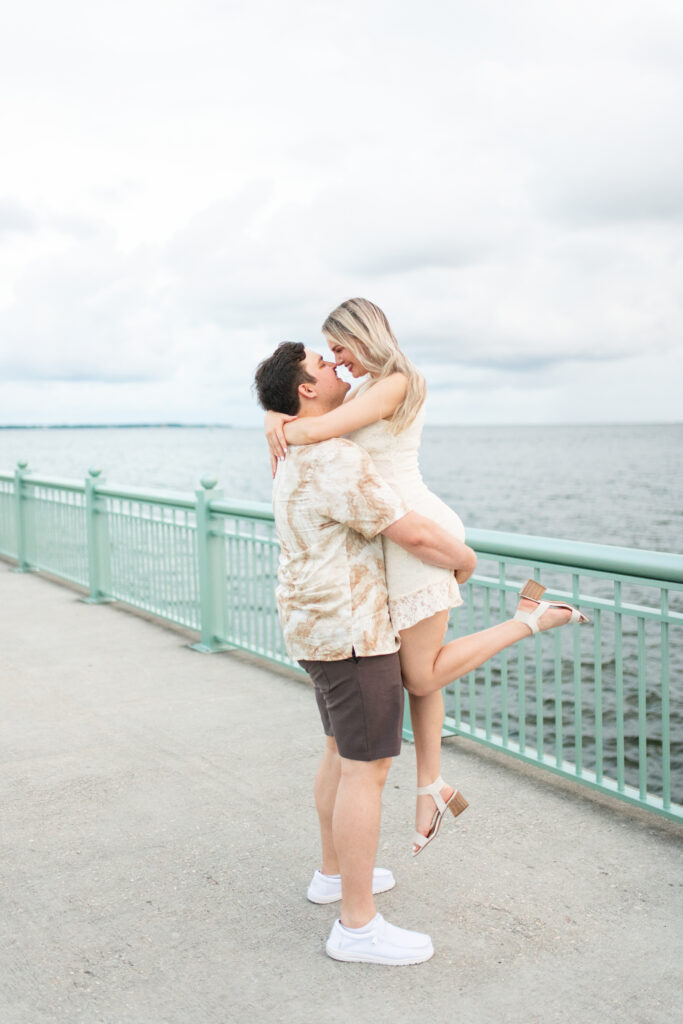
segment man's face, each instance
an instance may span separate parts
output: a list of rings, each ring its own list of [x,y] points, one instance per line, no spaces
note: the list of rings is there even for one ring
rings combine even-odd
[[[340,379],[337,375],[335,361],[325,361],[320,354],[306,348],[306,356],[304,363],[307,373],[314,377],[317,396],[324,405],[330,409],[335,408],[342,403],[351,385]]]

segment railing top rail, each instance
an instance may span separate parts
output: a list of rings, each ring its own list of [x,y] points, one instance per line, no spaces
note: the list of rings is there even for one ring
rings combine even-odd
[[[536,536],[477,529],[467,529],[467,541],[481,554],[489,553],[528,560],[564,565],[581,569],[607,572],[675,583],[683,583],[683,554],[636,549]],[[273,521],[273,511],[269,503],[221,501],[212,503],[212,511]]]
[[[36,475],[30,471],[26,471],[23,478],[25,484],[31,486],[33,485],[74,492],[84,493],[85,489],[84,483],[72,479],[52,477],[45,477],[41,475]]]
[[[656,580],[664,582],[683,583],[683,554],[636,549],[528,535],[475,529],[467,529],[466,534],[467,542],[481,554],[487,553],[540,562],[557,563],[578,569],[600,571]]]
[[[683,584],[683,555],[677,553],[634,549],[530,535],[478,529],[467,529],[467,541],[480,553],[577,568],[586,571],[597,571],[679,584]],[[170,492],[96,482],[97,493],[104,496],[190,509],[196,508],[196,496],[183,492]],[[270,503],[224,499],[211,500],[211,509],[214,513],[273,522],[273,512]],[[30,470],[24,475],[25,483],[80,492],[84,492],[84,484],[78,481],[35,475]],[[14,474],[2,471],[0,479],[10,481],[14,479]]]
[[[211,502],[211,510],[216,513],[234,516],[264,520],[274,522],[274,516],[271,504],[249,501],[237,501],[229,499],[227,500],[217,500]]]
[[[196,500],[194,496],[184,492],[163,491],[157,490],[118,485],[113,483],[97,483],[96,488],[97,494],[102,496],[169,506],[193,510],[196,506]]]

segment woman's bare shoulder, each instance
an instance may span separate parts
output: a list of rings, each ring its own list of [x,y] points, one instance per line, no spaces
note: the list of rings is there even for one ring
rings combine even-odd
[[[345,397],[344,401],[347,402],[378,387],[381,389],[387,388],[398,389],[399,392],[408,386],[408,376],[400,370],[378,380],[368,379],[350,390]]]

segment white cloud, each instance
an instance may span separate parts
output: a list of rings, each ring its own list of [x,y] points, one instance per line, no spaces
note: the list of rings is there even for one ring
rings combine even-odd
[[[568,384],[579,370],[616,381],[626,396],[641,353],[654,352],[674,372],[681,339],[683,148],[680,139],[683,31],[681,6],[665,0],[608,2],[595,7],[582,0],[465,3],[311,2],[130,2],[96,5],[68,0],[58,6],[30,1],[9,11],[0,46],[0,92],[3,141],[3,197],[0,203],[0,379],[14,381],[2,393],[0,421],[123,419],[261,420],[248,390],[256,361],[286,336],[320,346],[319,325],[334,303],[362,293],[384,306],[402,344],[440,389],[431,409],[440,419],[475,414],[458,381],[475,391],[477,422],[526,417],[528,392],[550,396],[535,406],[551,419],[575,415]],[[626,402],[615,387],[590,391],[586,419],[615,418]],[[681,416],[675,391],[645,397],[636,418]]]
[[[32,233],[36,227],[35,217],[16,200],[8,199],[0,199],[0,239],[4,236],[15,233]]]

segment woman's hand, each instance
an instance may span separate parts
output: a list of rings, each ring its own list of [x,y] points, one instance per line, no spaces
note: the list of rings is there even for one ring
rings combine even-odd
[[[275,476],[278,460],[285,457],[287,450],[287,444],[284,432],[284,424],[296,419],[298,417],[267,410],[264,420],[264,429],[269,450],[272,475]]]
[[[475,570],[477,562],[477,556],[473,549],[466,546],[466,554],[462,563],[455,572],[455,577],[458,584],[465,583],[471,577]]]

